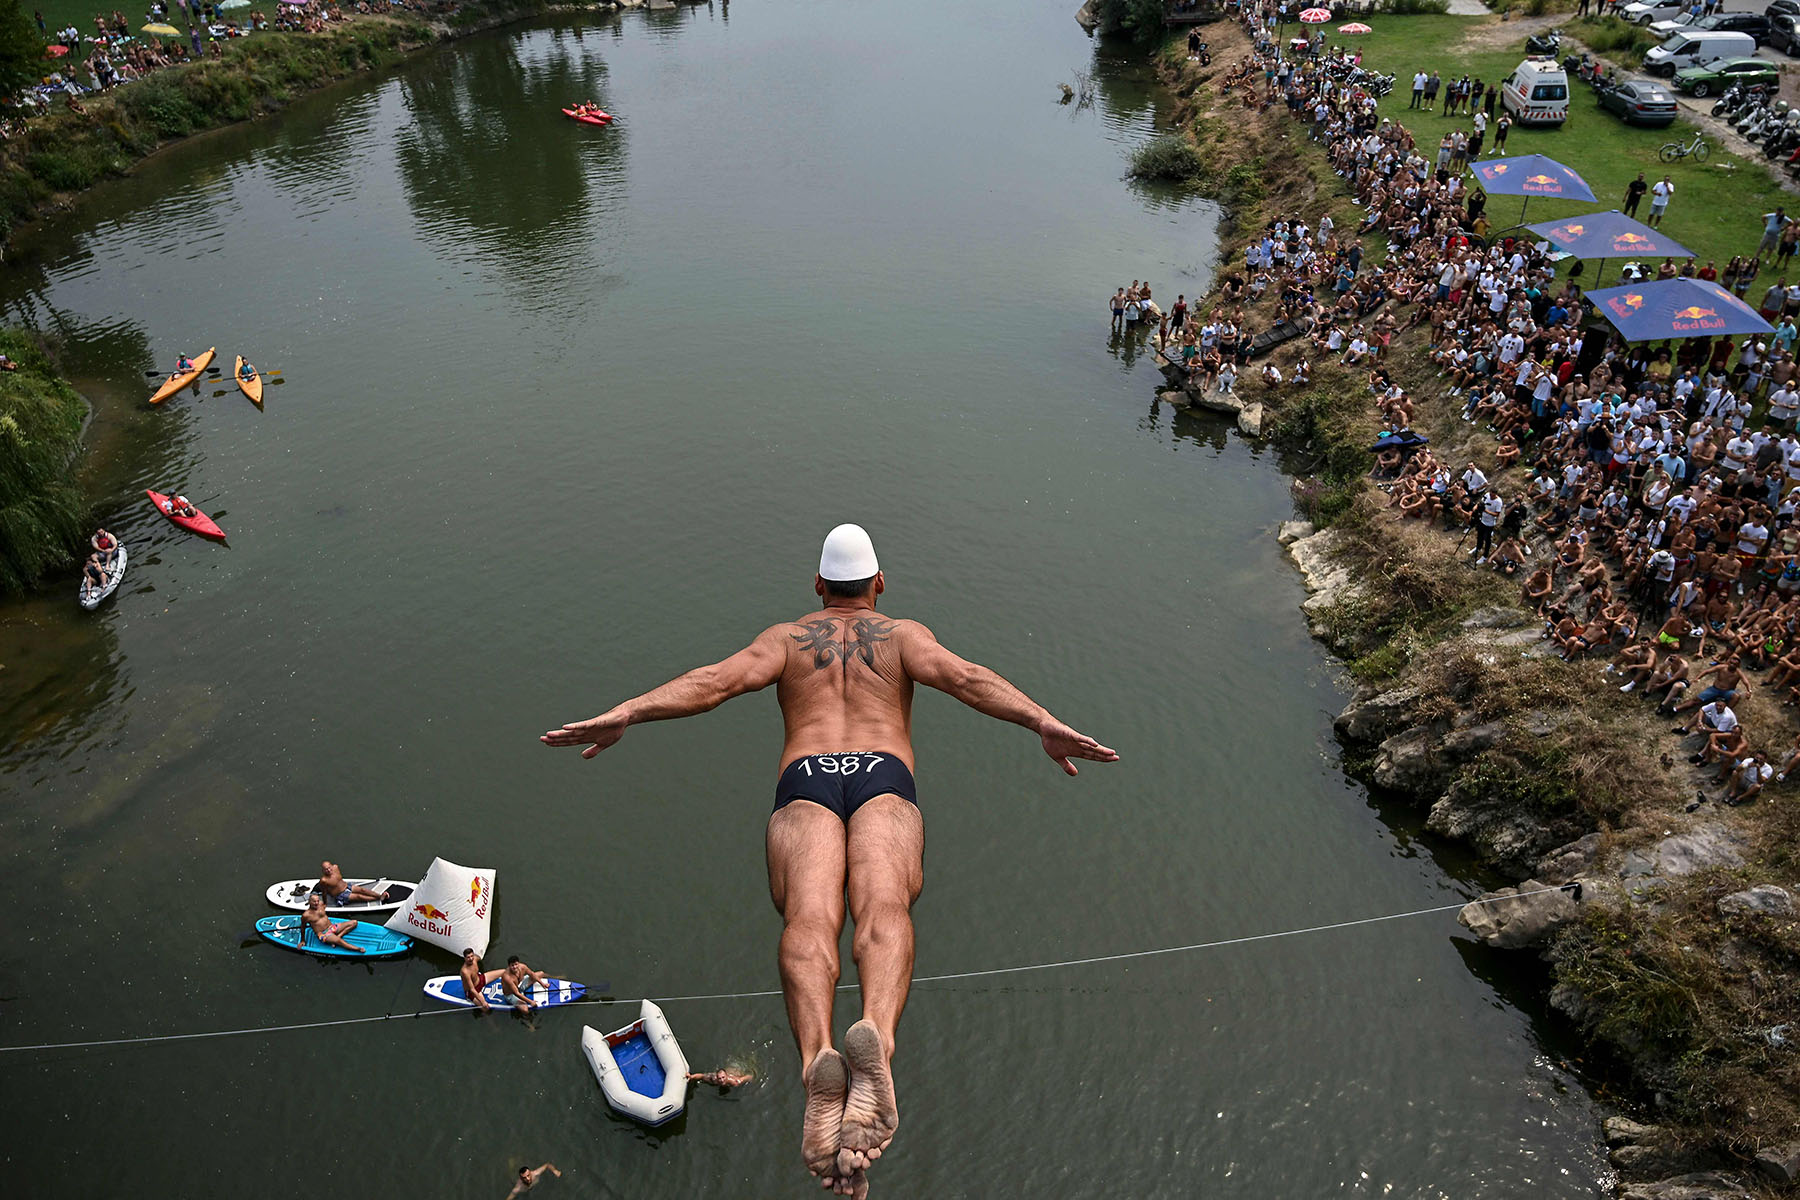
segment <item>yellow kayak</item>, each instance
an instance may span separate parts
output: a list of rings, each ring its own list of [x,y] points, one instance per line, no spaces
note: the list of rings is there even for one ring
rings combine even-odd
[[[156,405],[197,380],[211,363],[215,356],[216,348],[209,348],[206,352],[191,361],[193,365],[189,371],[171,374],[167,380],[150,398],[150,403]]]
[[[241,391],[260,408],[263,403],[263,380],[252,366],[252,373],[247,377],[242,373],[246,361],[240,355],[235,357],[234,378]]]

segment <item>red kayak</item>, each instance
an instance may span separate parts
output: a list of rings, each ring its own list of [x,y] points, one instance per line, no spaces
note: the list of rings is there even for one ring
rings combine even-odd
[[[179,515],[171,510],[171,497],[147,488],[145,493],[150,497],[157,508],[174,523],[199,535],[224,541],[225,533],[210,517],[196,509],[193,517]]]
[[[614,119],[611,115],[599,109],[580,110],[571,108],[564,108],[560,110],[567,116],[579,122],[602,126],[609,124]]]

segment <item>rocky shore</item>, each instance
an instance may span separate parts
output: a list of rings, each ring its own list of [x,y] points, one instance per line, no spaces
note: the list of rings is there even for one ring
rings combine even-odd
[[[1628,1104],[1644,1121],[1613,1118],[1599,1131],[1622,1178],[1617,1195],[1635,1200],[1674,1200],[1800,1194],[1800,818],[1800,794],[1788,783],[1764,806],[1683,812],[1699,773],[1673,757],[1666,722],[1600,679],[1603,661],[1561,662],[1509,582],[1464,567],[1452,534],[1389,521],[1384,498],[1367,480],[1375,415],[1361,378],[1327,364],[1311,389],[1218,396],[1173,387],[1158,394],[1170,403],[1227,411],[1247,435],[1272,437],[1309,468],[1295,489],[1320,520],[1285,524],[1278,534],[1306,582],[1308,624],[1364,685],[1335,722],[1349,771],[1370,786],[1424,808],[1431,832],[1472,847],[1484,863],[1517,882],[1464,909],[1460,921],[1487,945],[1539,956],[1550,965],[1547,1004],[1585,1038],[1609,1075],[1628,1078]],[[1209,84],[1250,51],[1242,28],[1226,20],[1207,27],[1216,65],[1203,69],[1174,44],[1156,50],[1165,81],[1178,98],[1177,121],[1211,163],[1212,190],[1233,204],[1235,229],[1257,232],[1272,217],[1333,215],[1340,228],[1361,218],[1323,158],[1279,107],[1259,114],[1220,101]],[[1444,389],[1417,346],[1397,343],[1387,369],[1421,401],[1416,426],[1452,455],[1471,435],[1440,398]],[[1259,185],[1231,189],[1249,167]],[[1220,302],[1216,293],[1194,305],[1203,314]],[[1242,251],[1228,241],[1223,261]]]

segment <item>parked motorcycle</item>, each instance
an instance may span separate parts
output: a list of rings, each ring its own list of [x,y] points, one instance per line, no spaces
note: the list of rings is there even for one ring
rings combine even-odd
[[[1542,34],[1535,35],[1528,39],[1526,44],[1527,54],[1536,57],[1555,57],[1560,51],[1560,31],[1553,28]]]

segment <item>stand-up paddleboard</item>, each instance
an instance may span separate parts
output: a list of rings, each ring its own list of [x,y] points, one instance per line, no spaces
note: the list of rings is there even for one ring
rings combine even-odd
[[[546,985],[531,981],[522,991],[529,1001],[540,1008],[568,1004],[584,998],[587,992],[585,984],[548,976]],[[423,987],[424,994],[431,998],[462,1007],[476,1007],[467,996],[461,976],[438,976],[427,981]],[[496,979],[482,987],[482,995],[492,1009],[509,1010],[515,1007],[504,991],[503,980]]]
[[[126,569],[128,554],[123,544],[118,543],[112,564],[106,572],[106,584],[97,588],[88,580],[84,571],[79,587],[78,596],[81,607],[91,611],[116,590]]]
[[[215,357],[216,346],[190,361],[191,367],[190,371],[172,373],[150,398],[150,404],[158,404],[183,388],[192,384],[202,376]]]
[[[346,885],[361,886],[373,891],[387,891],[388,901],[356,901],[342,905],[327,901],[326,912],[335,916],[355,916],[359,914],[391,913],[411,898],[417,883],[382,879],[345,879]],[[285,881],[271,885],[265,893],[269,904],[294,911],[304,911],[308,897],[319,883],[316,878]]]
[[[345,936],[345,940],[362,949],[363,953],[320,942],[300,915],[263,917],[256,922],[256,930],[262,937],[284,948],[320,956],[356,959],[371,959],[393,957],[409,953],[413,939],[389,930],[379,924],[361,921]]]
[[[175,524],[199,535],[223,541],[227,535],[209,516],[195,508],[195,515],[191,517],[178,514],[171,509],[171,500],[169,496],[146,488],[146,494],[161,513]]]
[[[641,1002],[639,1020],[624,1028],[605,1035],[584,1025],[581,1040],[582,1049],[601,1086],[606,1102],[617,1112],[650,1127],[660,1126],[677,1117],[684,1110],[689,1066],[660,1008],[647,998]]]

